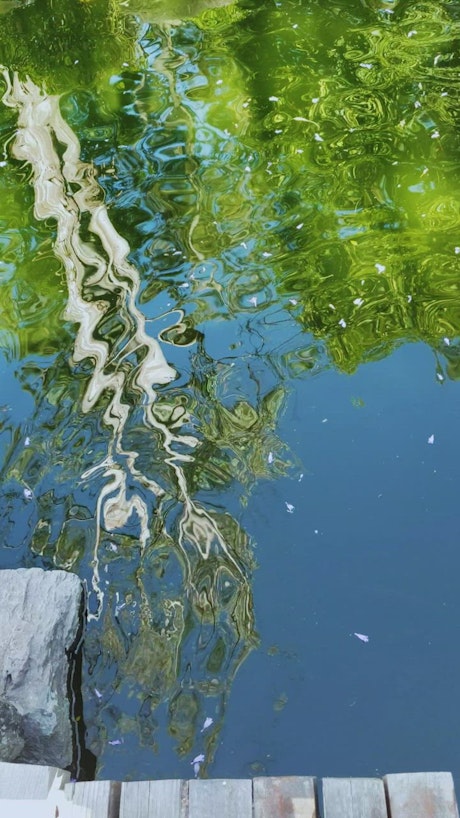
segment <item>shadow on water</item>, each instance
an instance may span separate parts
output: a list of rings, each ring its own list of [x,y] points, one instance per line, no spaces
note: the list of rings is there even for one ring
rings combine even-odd
[[[0,56],[4,67],[0,220],[4,247],[0,299],[5,377],[19,382],[26,400],[12,390],[12,404],[2,406],[2,564],[39,565],[77,571],[89,584],[89,621],[84,650],[84,703],[88,743],[106,777],[152,777],[211,773],[235,674],[259,643],[253,605],[254,545],[242,522],[252,493],[272,481],[300,475],[302,466],[278,435],[282,416],[297,383],[331,370],[352,374],[361,364],[382,359],[405,342],[422,341],[432,349],[437,382],[458,377],[459,310],[458,95],[456,3],[360,2],[258,4],[245,2],[216,9],[194,8],[202,17],[173,25],[162,8],[132,7],[129,16],[112,3],[36,3],[3,11]]]

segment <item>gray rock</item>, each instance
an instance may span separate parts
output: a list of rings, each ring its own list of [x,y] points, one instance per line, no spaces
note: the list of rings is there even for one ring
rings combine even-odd
[[[20,757],[25,745],[22,717],[14,705],[0,699],[0,761],[15,761]]]
[[[69,766],[72,761],[72,731],[68,693],[69,665],[68,653],[74,645],[81,627],[82,585],[77,576],[63,571],[45,571],[37,568],[0,571],[0,758],[5,761],[18,761],[63,767]]]

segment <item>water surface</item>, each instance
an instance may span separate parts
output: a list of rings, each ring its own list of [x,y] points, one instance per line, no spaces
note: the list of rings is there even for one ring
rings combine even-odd
[[[457,450],[460,307],[458,2],[243,2],[217,8],[179,6],[169,18],[162,5],[35,1],[28,6],[1,6],[0,60],[6,68],[1,127],[0,200],[1,496],[1,567],[38,566],[76,571],[87,583],[90,615],[84,649],[83,694],[87,748],[96,756],[98,777],[137,778],[271,774],[368,775],[404,770],[450,769],[457,773],[458,596]],[[37,88],[37,103],[8,85],[14,73]],[[33,131],[36,147],[50,139],[42,164],[26,144]],[[40,121],[47,91],[56,106]],[[54,184],[62,203],[53,205],[46,191]],[[80,270],[76,286],[69,260]]]

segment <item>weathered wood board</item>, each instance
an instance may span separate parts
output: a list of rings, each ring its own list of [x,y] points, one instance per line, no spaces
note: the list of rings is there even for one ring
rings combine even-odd
[[[121,784],[114,782],[102,780],[103,781],[96,781],[67,784],[65,788],[65,794],[69,801],[86,809],[92,818],[117,818],[120,798],[120,792]]]
[[[323,785],[324,818],[387,818],[387,810],[384,784],[381,779],[373,778],[324,778]]]
[[[58,775],[61,779],[60,786],[64,786],[69,780],[69,773],[54,767],[0,762],[0,799],[46,799]]]
[[[315,779],[310,777],[261,777],[253,779],[253,792],[254,818],[317,818],[317,813]]]
[[[211,780],[190,780],[189,785],[189,818],[236,818],[252,818],[252,781],[244,779],[215,779]]]
[[[452,775],[448,772],[435,772],[433,773],[418,773],[396,774],[387,775],[384,780],[388,795],[391,818],[434,818],[459,818]]]
[[[121,785],[120,818],[178,818],[186,818],[187,796],[188,783],[180,780],[160,780],[154,781],[127,782]]]

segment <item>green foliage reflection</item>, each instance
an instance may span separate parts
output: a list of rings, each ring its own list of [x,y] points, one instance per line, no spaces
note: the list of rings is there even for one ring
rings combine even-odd
[[[43,86],[62,97],[53,109],[40,134],[51,146],[46,183],[58,185],[61,217],[73,214],[69,243],[63,242],[56,208],[31,216],[30,166],[39,177],[33,153],[5,152],[0,215],[6,251],[2,276],[2,350],[21,364],[18,377],[34,397],[33,444],[27,447],[13,424],[4,477],[6,518],[25,520],[24,544],[46,564],[81,571],[103,604],[100,625],[90,625],[87,642],[90,745],[101,757],[116,728],[138,735],[139,741],[156,750],[170,736],[181,758],[202,749],[211,763],[234,673],[257,643],[251,585],[254,562],[249,537],[225,507],[238,499],[244,507],[256,482],[289,473],[293,459],[276,434],[286,396],[294,381],[332,364],[345,372],[390,353],[400,343],[422,340],[434,349],[438,379],[459,377],[459,161],[458,7],[455,2],[352,0],[276,4],[252,2],[206,12],[193,22],[169,25],[163,5],[130,7],[145,19],[162,23],[143,27],[109,0],[37,2],[7,11],[0,34],[0,60],[35,82],[39,108]],[[156,335],[178,381],[155,384],[142,377]],[[65,312],[64,273],[71,256],[82,265],[78,296]],[[17,126],[10,110],[1,113],[3,142],[10,144]],[[106,244],[96,216],[103,213],[114,227]],[[202,735],[204,717],[212,711],[215,725]],[[93,316],[90,337],[82,332],[83,316]],[[167,707],[165,737],[161,735],[161,707]],[[138,702],[133,716],[125,713],[129,697]],[[96,694],[101,678],[105,686],[101,703]]]

